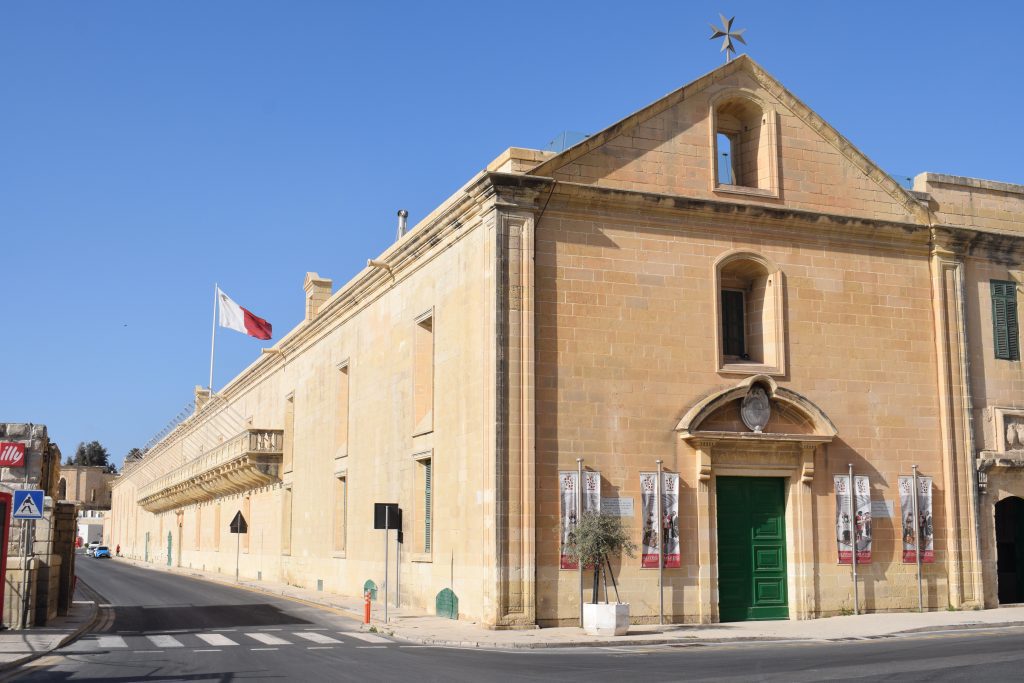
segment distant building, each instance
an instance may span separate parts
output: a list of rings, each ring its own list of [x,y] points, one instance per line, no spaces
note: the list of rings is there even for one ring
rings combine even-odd
[[[620,515],[636,544],[672,541],[664,578],[665,616],[675,623],[845,614],[854,607],[850,567],[838,564],[840,545],[854,543],[862,553],[860,607],[869,611],[917,609],[917,566],[905,551],[919,533],[931,547],[923,569],[927,609],[979,607],[1024,600],[1024,396],[1018,325],[1024,269],[1024,186],[924,172],[906,190],[751,59],[742,56],[563,151],[508,149],[339,290],[313,272],[305,281],[305,319],[214,396],[197,389],[196,411],[115,481],[110,539],[128,555],[153,562],[235,571],[236,543],[227,526],[238,511],[250,524],[240,543],[240,574],[351,595],[384,583],[384,532],[373,529],[374,503],[398,503],[402,509],[401,590],[401,604],[431,611],[441,590],[454,589],[462,616],[496,628],[577,623],[579,578],[561,557],[560,541],[572,538],[572,479],[581,458],[603,508]],[[657,621],[659,606],[657,550],[613,562],[620,594],[636,621]],[[851,465],[866,479],[871,504],[837,511],[836,479]],[[915,465],[933,482],[917,524],[899,486]],[[658,460],[677,487],[658,520],[652,506]]]
[[[79,510],[109,510],[111,506],[111,483],[119,476],[108,472],[101,466],[61,465],[57,491],[59,500],[67,501],[75,504]]]

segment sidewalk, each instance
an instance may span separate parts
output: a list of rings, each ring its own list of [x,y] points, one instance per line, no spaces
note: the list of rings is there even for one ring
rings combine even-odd
[[[769,640],[822,641],[872,639],[922,632],[1019,625],[1024,627],[1024,605],[977,611],[948,611],[871,614],[854,616],[842,616],[800,621],[787,620],[698,625],[632,625],[628,635],[618,637],[588,636],[575,626],[525,630],[490,630],[473,622],[448,620],[405,608],[389,608],[389,623],[383,625],[383,608],[380,602],[374,602],[372,614],[372,627],[398,639],[418,644],[497,649],[587,647],[618,645],[633,646],[690,643],[712,643]],[[338,595],[271,582],[245,579],[236,584],[231,577],[207,571],[160,566],[118,557],[119,561],[150,569],[170,572],[292,599],[334,610],[362,622],[363,598]]]
[[[79,636],[92,625],[97,616],[98,608],[95,602],[86,598],[80,588],[74,596],[81,599],[74,600],[67,616],[55,618],[45,626],[23,630],[10,630],[0,631],[0,671],[7,671],[38,657],[42,656],[70,642]]]

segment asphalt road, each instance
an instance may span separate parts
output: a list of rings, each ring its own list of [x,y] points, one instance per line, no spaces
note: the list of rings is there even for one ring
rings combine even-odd
[[[791,642],[615,648],[532,650],[511,652],[412,646],[358,631],[358,623],[329,611],[266,595],[109,561],[81,557],[76,564],[80,582],[87,584],[103,606],[97,628],[68,647],[18,670],[12,680],[35,681],[269,681],[273,680],[320,681],[572,681],[685,680],[718,681],[768,680],[787,681],[853,680],[1020,680],[1024,665],[1024,627],[938,633],[873,640],[820,643]]]

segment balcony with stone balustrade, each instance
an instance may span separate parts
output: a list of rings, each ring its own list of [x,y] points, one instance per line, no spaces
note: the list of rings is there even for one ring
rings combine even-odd
[[[158,513],[232,494],[240,493],[277,482],[283,457],[283,430],[254,429],[250,428],[168,473],[155,479],[138,490],[138,504],[148,511]]]

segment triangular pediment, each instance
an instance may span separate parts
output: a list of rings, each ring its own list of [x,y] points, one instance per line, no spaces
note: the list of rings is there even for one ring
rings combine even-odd
[[[917,199],[814,112],[747,56],[741,56],[536,166],[530,173],[566,182],[618,189],[732,202],[746,202],[842,216],[916,223],[927,222],[927,213]],[[754,190],[719,183],[717,137],[728,116],[729,98],[749,102],[765,116],[759,119],[770,133],[761,136],[772,145],[745,157],[758,159],[761,184],[747,182]]]

